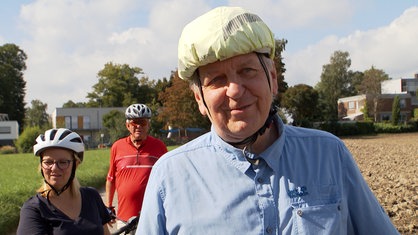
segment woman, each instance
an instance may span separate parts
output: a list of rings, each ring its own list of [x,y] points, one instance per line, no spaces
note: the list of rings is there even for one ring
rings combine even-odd
[[[110,234],[107,224],[111,219],[109,214],[99,194],[95,189],[87,187],[81,187],[78,181],[75,177],[75,173],[78,166],[83,160],[84,148],[84,143],[79,135],[67,129],[62,128],[48,130],[43,134],[39,135],[34,146],[34,154],[40,158],[41,173],[44,179],[43,185],[38,189],[37,194],[25,202],[20,212],[20,219],[17,231],[17,235],[36,234]]]

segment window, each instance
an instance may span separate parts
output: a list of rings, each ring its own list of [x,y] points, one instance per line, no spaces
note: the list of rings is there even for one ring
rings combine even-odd
[[[69,129],[73,129],[71,127],[71,116],[65,116],[65,128]]]
[[[90,129],[90,116],[83,116],[83,129]]]
[[[71,116],[65,116],[65,128],[70,129],[77,129],[78,127],[77,119],[76,117],[74,118]]]
[[[406,108],[406,100],[404,99],[400,99],[400,103],[398,104],[400,104],[400,108],[402,109]]]
[[[0,129],[0,134],[10,134],[11,132],[11,127],[9,126],[1,126]]]
[[[348,103],[348,109],[355,109],[355,101],[351,101],[349,102]]]
[[[381,120],[384,121],[389,121],[391,117],[391,115],[389,114],[381,114]]]

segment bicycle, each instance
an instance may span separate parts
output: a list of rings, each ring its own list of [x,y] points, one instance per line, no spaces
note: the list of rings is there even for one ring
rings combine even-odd
[[[136,231],[137,226],[139,219],[140,212],[139,214],[138,212],[138,216],[133,216],[128,220],[124,226],[111,233],[113,235],[117,235],[124,234],[126,235]],[[122,221],[121,219],[116,216],[115,212],[114,207],[110,207],[112,208],[108,208],[108,211],[113,221],[115,219]]]
[[[130,218],[124,226],[118,229],[114,232],[112,232],[112,235],[129,234],[132,232],[136,231],[137,225],[139,220],[139,216],[134,216]]]

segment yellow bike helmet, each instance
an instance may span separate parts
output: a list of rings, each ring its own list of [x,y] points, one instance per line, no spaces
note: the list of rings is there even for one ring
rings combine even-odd
[[[184,27],[178,45],[178,69],[179,77],[185,80],[192,80],[196,78],[195,71],[200,67],[217,61],[221,61],[238,55],[256,52],[269,55],[270,59],[274,57],[275,43],[274,35],[266,24],[262,20],[259,16],[249,12],[239,7],[218,7],[197,18]]]

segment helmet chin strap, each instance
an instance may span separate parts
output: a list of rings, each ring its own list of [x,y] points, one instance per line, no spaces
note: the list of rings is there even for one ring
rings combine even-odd
[[[249,146],[251,146],[257,139],[260,135],[264,134],[265,130],[270,127],[270,126],[274,119],[274,116],[277,112],[277,108],[274,106],[273,105],[270,109],[269,114],[264,124],[260,129],[250,136],[246,138],[241,141],[237,142],[230,142],[226,141],[227,143],[232,145],[235,146],[240,146],[245,145],[246,147],[244,148],[249,149],[248,145]]]

